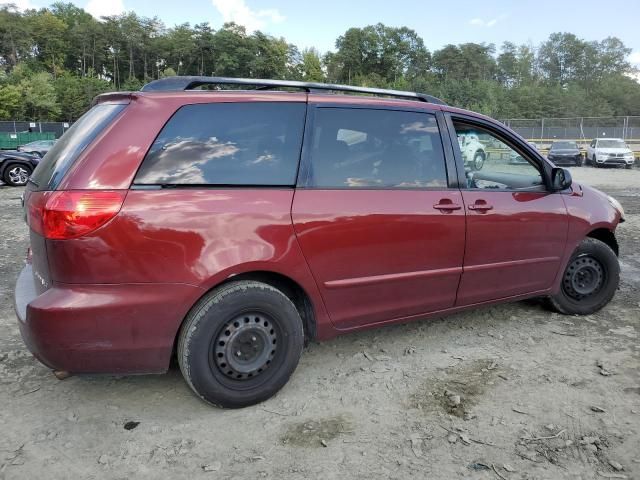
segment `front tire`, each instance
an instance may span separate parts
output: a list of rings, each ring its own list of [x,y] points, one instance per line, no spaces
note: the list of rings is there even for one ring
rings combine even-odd
[[[601,309],[612,299],[619,284],[620,267],[618,259],[614,251],[602,241],[592,238],[585,238],[578,246],[574,252],[563,274],[561,289],[557,294],[549,297],[551,307],[559,313],[575,315],[589,315]]]
[[[180,332],[177,355],[180,368],[186,381],[193,391],[205,401],[220,407],[239,408],[259,403],[271,397],[285,385],[299,362],[304,342],[302,322],[298,311],[289,298],[271,285],[255,281],[238,281],[226,284],[205,295],[187,316]]]
[[[477,171],[481,170],[483,167],[485,160],[485,155],[482,151],[477,151],[474,156],[473,160],[471,164],[472,170]]]
[[[32,172],[32,168],[28,165],[17,163],[10,163],[5,169],[3,175],[3,181],[7,184],[11,186],[23,186],[27,184],[28,179]]]

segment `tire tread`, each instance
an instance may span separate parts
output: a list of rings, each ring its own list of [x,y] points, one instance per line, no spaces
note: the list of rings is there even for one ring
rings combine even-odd
[[[216,403],[205,397],[197,390],[193,383],[189,359],[191,352],[189,348],[190,341],[193,336],[198,330],[199,325],[206,320],[206,315],[212,307],[220,303],[228,296],[241,292],[245,292],[251,289],[259,289],[264,291],[268,291],[279,296],[291,305],[294,310],[297,310],[291,299],[282,292],[269,284],[252,280],[242,280],[224,284],[206,294],[194,307],[187,315],[180,331],[177,347],[177,358],[180,370],[187,384],[195,394],[205,402],[217,407],[223,408],[224,405]]]

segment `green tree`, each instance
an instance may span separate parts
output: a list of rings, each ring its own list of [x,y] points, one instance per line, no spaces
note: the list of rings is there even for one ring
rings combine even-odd
[[[362,28],[351,28],[336,40],[336,52],[326,57],[330,80],[351,83],[356,78],[381,78],[385,84],[392,85],[406,75],[414,77],[426,71],[429,66],[430,56],[421,38],[412,30],[405,27],[399,28],[388,27],[380,23]]]
[[[302,80],[313,82],[321,82],[325,80],[325,75],[322,67],[322,63],[319,52],[315,48],[304,49],[302,53],[300,67]]]
[[[31,25],[28,24],[25,16],[18,11],[13,5],[2,5],[0,8],[0,55],[6,64],[10,67],[16,66],[20,61],[25,59],[30,55],[33,42],[31,35]]]
[[[55,79],[54,86],[57,102],[60,107],[59,117],[66,121],[74,121],[84,113],[94,97],[99,94],[110,90],[110,86],[107,81],[91,77],[80,77],[67,73]],[[139,83],[136,88],[140,87]]]
[[[27,14],[31,28],[34,44],[34,50],[39,61],[50,70],[54,77],[57,75],[58,71],[62,69],[68,47],[68,42],[65,34],[67,30],[67,26],[65,22],[54,15],[48,10],[44,9],[39,12],[31,14]]]
[[[15,85],[6,85],[1,87],[0,88],[0,120],[13,120],[22,117],[23,113],[22,93],[19,87]]]
[[[28,120],[34,120],[38,121],[47,120],[53,120],[57,119],[60,113],[60,107],[57,101],[56,93],[53,84],[51,75],[45,72],[40,72],[33,75],[30,79],[21,81],[19,85],[22,91],[25,108],[25,113]]]

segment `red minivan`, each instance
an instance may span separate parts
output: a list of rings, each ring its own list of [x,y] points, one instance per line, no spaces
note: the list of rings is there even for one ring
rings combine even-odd
[[[25,189],[24,200],[32,252],[17,282],[15,300],[21,334],[32,353],[49,368],[68,373],[158,373],[166,371],[175,353],[187,383],[205,401],[224,407],[241,407],[268,399],[285,384],[298,363],[305,341],[393,323],[448,314],[474,307],[532,297],[546,297],[551,308],[566,314],[590,314],[609,303],[619,283],[618,247],[614,233],[624,214],[618,201],[596,190],[572,182],[569,171],[554,166],[514,132],[488,117],[448,106],[436,98],[415,93],[298,82],[174,76],[149,83],[140,92],[103,94],[44,157]],[[514,154],[526,160],[513,165],[508,161]]]

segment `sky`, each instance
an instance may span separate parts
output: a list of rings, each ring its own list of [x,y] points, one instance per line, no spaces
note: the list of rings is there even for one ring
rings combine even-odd
[[[605,2],[590,0],[539,0],[527,2],[514,0],[458,0],[449,2],[440,0],[324,0],[313,2],[299,0],[70,0],[75,4],[84,8],[95,16],[116,14],[132,10],[141,16],[158,17],[169,27],[176,24],[209,22],[213,28],[218,28],[226,21],[234,21],[247,27],[250,32],[257,29],[275,36],[284,38],[302,48],[314,46],[322,52],[335,49],[335,39],[351,27],[361,27],[381,22],[389,26],[406,26],[413,29],[423,38],[428,49],[432,51],[450,43],[477,42],[493,43],[498,46],[504,41],[538,44],[546,39],[550,33],[567,31],[587,40],[600,40],[608,36],[618,36],[632,51],[629,59],[640,68],[640,0],[609,0]],[[0,3],[15,3],[20,8],[39,8],[53,3],[47,0],[0,0]]]

